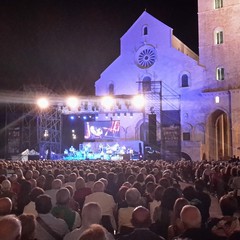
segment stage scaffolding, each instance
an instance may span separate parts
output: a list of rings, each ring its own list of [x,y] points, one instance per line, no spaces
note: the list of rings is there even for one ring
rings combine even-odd
[[[62,135],[62,121],[61,114],[63,114],[59,110],[57,106],[52,106],[46,110],[39,111],[37,119],[37,137],[39,148],[40,156],[43,158],[52,158],[50,159],[58,158],[58,155],[61,154],[62,138],[61,133]]]

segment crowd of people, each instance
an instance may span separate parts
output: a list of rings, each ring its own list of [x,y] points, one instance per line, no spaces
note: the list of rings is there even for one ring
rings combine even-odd
[[[217,161],[208,162],[204,161],[193,162],[189,161],[180,161],[173,163],[160,160],[130,161],[39,161],[35,160],[21,161],[12,161],[0,160],[0,240],[111,240],[115,239],[122,240],[179,240],[183,239],[196,240],[233,240],[240,239],[240,224],[239,220],[240,198],[240,165],[238,161],[223,162]],[[212,198],[217,198],[223,216],[211,216],[210,209]]]

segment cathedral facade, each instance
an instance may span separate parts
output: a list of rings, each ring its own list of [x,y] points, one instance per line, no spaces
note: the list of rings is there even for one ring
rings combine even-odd
[[[240,72],[238,68],[240,60],[238,55],[240,47],[240,23],[238,19],[240,4],[238,0],[207,0],[198,2],[199,30],[199,56],[173,35],[173,29],[163,23],[145,11],[142,14],[120,40],[120,56],[104,70],[95,85],[96,96],[106,96],[111,95],[117,99],[141,94],[145,99],[145,108],[131,113],[131,118],[124,114],[119,114],[121,125],[121,140],[140,140],[146,143],[151,142],[149,123],[152,115],[156,115],[156,144],[163,145],[164,127],[166,123],[163,117],[165,113],[178,113],[180,146],[182,156],[187,156],[193,160],[212,159],[216,160],[229,158],[231,155],[240,155]],[[168,127],[173,128],[178,122],[170,118]],[[104,120],[106,114],[99,114],[99,119]],[[112,120],[118,116],[110,112]]]

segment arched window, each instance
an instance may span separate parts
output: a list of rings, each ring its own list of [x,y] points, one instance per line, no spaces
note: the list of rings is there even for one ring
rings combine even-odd
[[[189,81],[188,80],[189,78],[187,74],[183,74],[181,78],[181,86],[184,87],[189,87]]]
[[[109,95],[114,95],[114,84],[112,83],[110,83],[108,88],[109,92]]]
[[[224,68],[222,67],[217,67],[216,70],[216,80],[221,81],[225,80],[224,79]]]
[[[144,33],[143,31],[144,35],[148,35],[148,28],[146,27],[144,27]]]
[[[147,92],[151,91],[151,77],[147,76],[145,76],[142,81],[142,90],[143,92]]]
[[[144,36],[148,35],[148,28],[145,24],[145,26],[143,26],[142,31],[142,35]]]
[[[214,42],[216,45],[223,44],[224,40],[224,38],[223,29],[221,28],[217,28],[216,30],[215,28],[214,35]]]

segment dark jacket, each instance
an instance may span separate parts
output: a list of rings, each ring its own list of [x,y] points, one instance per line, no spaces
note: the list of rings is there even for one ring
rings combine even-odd
[[[121,236],[123,237],[118,238],[118,240],[166,240],[163,237],[159,236],[153,232],[146,228],[141,229],[139,228],[137,229],[136,229],[131,233],[127,235]]]

